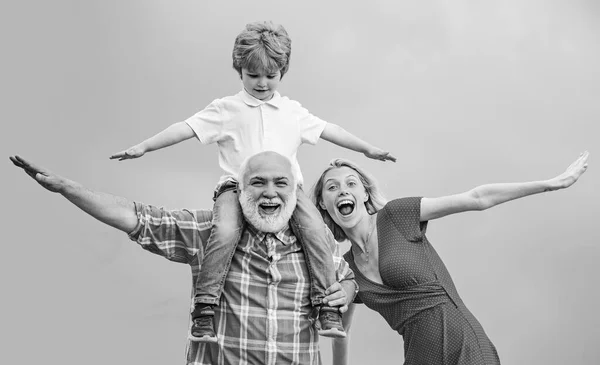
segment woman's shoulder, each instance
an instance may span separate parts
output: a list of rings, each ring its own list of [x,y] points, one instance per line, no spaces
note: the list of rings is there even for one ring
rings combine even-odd
[[[385,213],[392,214],[405,211],[412,211],[416,208],[420,208],[420,204],[422,197],[417,196],[415,197],[406,197],[398,198],[388,201],[385,205],[380,211]]]
[[[420,204],[422,197],[406,197],[395,199],[387,203],[378,215],[378,226],[385,231],[392,229],[399,232],[410,241],[417,241],[421,239],[426,227],[421,225],[420,218]]]

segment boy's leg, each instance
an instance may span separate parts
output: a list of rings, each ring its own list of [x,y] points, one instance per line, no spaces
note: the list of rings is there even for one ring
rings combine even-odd
[[[336,307],[330,307],[322,304],[326,289],[336,282],[336,272],[330,244],[328,240],[327,228],[318,210],[299,186],[297,192],[297,204],[293,216],[293,222],[292,227],[303,248],[306,262],[310,276],[310,294],[311,304],[315,307],[320,307],[319,317],[321,324],[320,334],[333,337],[346,337],[341,320],[341,314]]]
[[[214,313],[212,306],[218,304],[223,287],[235,250],[243,229],[243,218],[235,184],[228,186],[229,190],[221,189],[221,193],[216,197],[213,212],[213,217],[211,233],[205,248],[200,271],[195,284],[194,310],[192,314],[193,323],[190,336],[191,340],[203,342],[216,342],[217,338],[214,329],[213,319]]]
[[[218,303],[234,252],[241,235],[243,228],[243,218],[236,190],[232,189],[223,192],[216,198],[213,210],[213,216],[211,233],[205,248],[200,271],[196,282],[194,303],[209,304],[214,305]]]

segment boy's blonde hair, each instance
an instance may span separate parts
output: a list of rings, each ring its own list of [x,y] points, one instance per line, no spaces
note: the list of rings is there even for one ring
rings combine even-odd
[[[329,227],[337,241],[342,241],[346,239],[346,235],[341,227],[337,225],[326,209],[324,209],[319,205],[322,201],[322,193],[325,181],[325,175],[330,171],[337,168],[348,167],[356,172],[368,195],[368,200],[364,203],[368,213],[374,214],[386,205],[387,201],[381,193],[375,178],[356,164],[346,159],[337,158],[330,161],[329,165],[323,172],[312,188],[312,200],[321,214],[325,223]]]
[[[275,24],[269,21],[262,21],[247,24],[244,30],[236,37],[232,54],[233,62],[233,67],[241,76],[243,68],[253,71],[263,71],[267,73],[272,73],[279,70],[281,73],[281,77],[288,71],[291,52],[291,40],[283,26]]]

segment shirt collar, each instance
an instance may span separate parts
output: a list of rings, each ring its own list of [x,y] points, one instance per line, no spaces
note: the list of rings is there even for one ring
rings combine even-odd
[[[242,99],[248,106],[255,107],[259,106],[263,104],[267,104],[272,106],[276,108],[280,107],[281,100],[282,98],[278,91],[275,91],[272,98],[268,101],[264,101],[257,99],[251,95],[243,88],[240,94]]]
[[[257,230],[255,227],[248,223],[247,228],[250,233],[257,238],[258,241],[261,242],[265,239],[268,234],[274,235],[284,246],[286,246],[295,242],[296,242],[296,238],[291,229],[289,225],[288,225],[278,232],[274,233],[268,233]]]

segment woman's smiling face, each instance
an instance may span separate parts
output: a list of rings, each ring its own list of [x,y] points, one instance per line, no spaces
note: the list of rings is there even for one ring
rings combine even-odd
[[[321,208],[327,210],[332,219],[343,229],[352,228],[365,217],[369,215],[364,203],[368,200],[368,195],[361,181],[357,172],[349,167],[344,166],[332,169],[325,174],[322,195],[322,201],[319,203]]]

